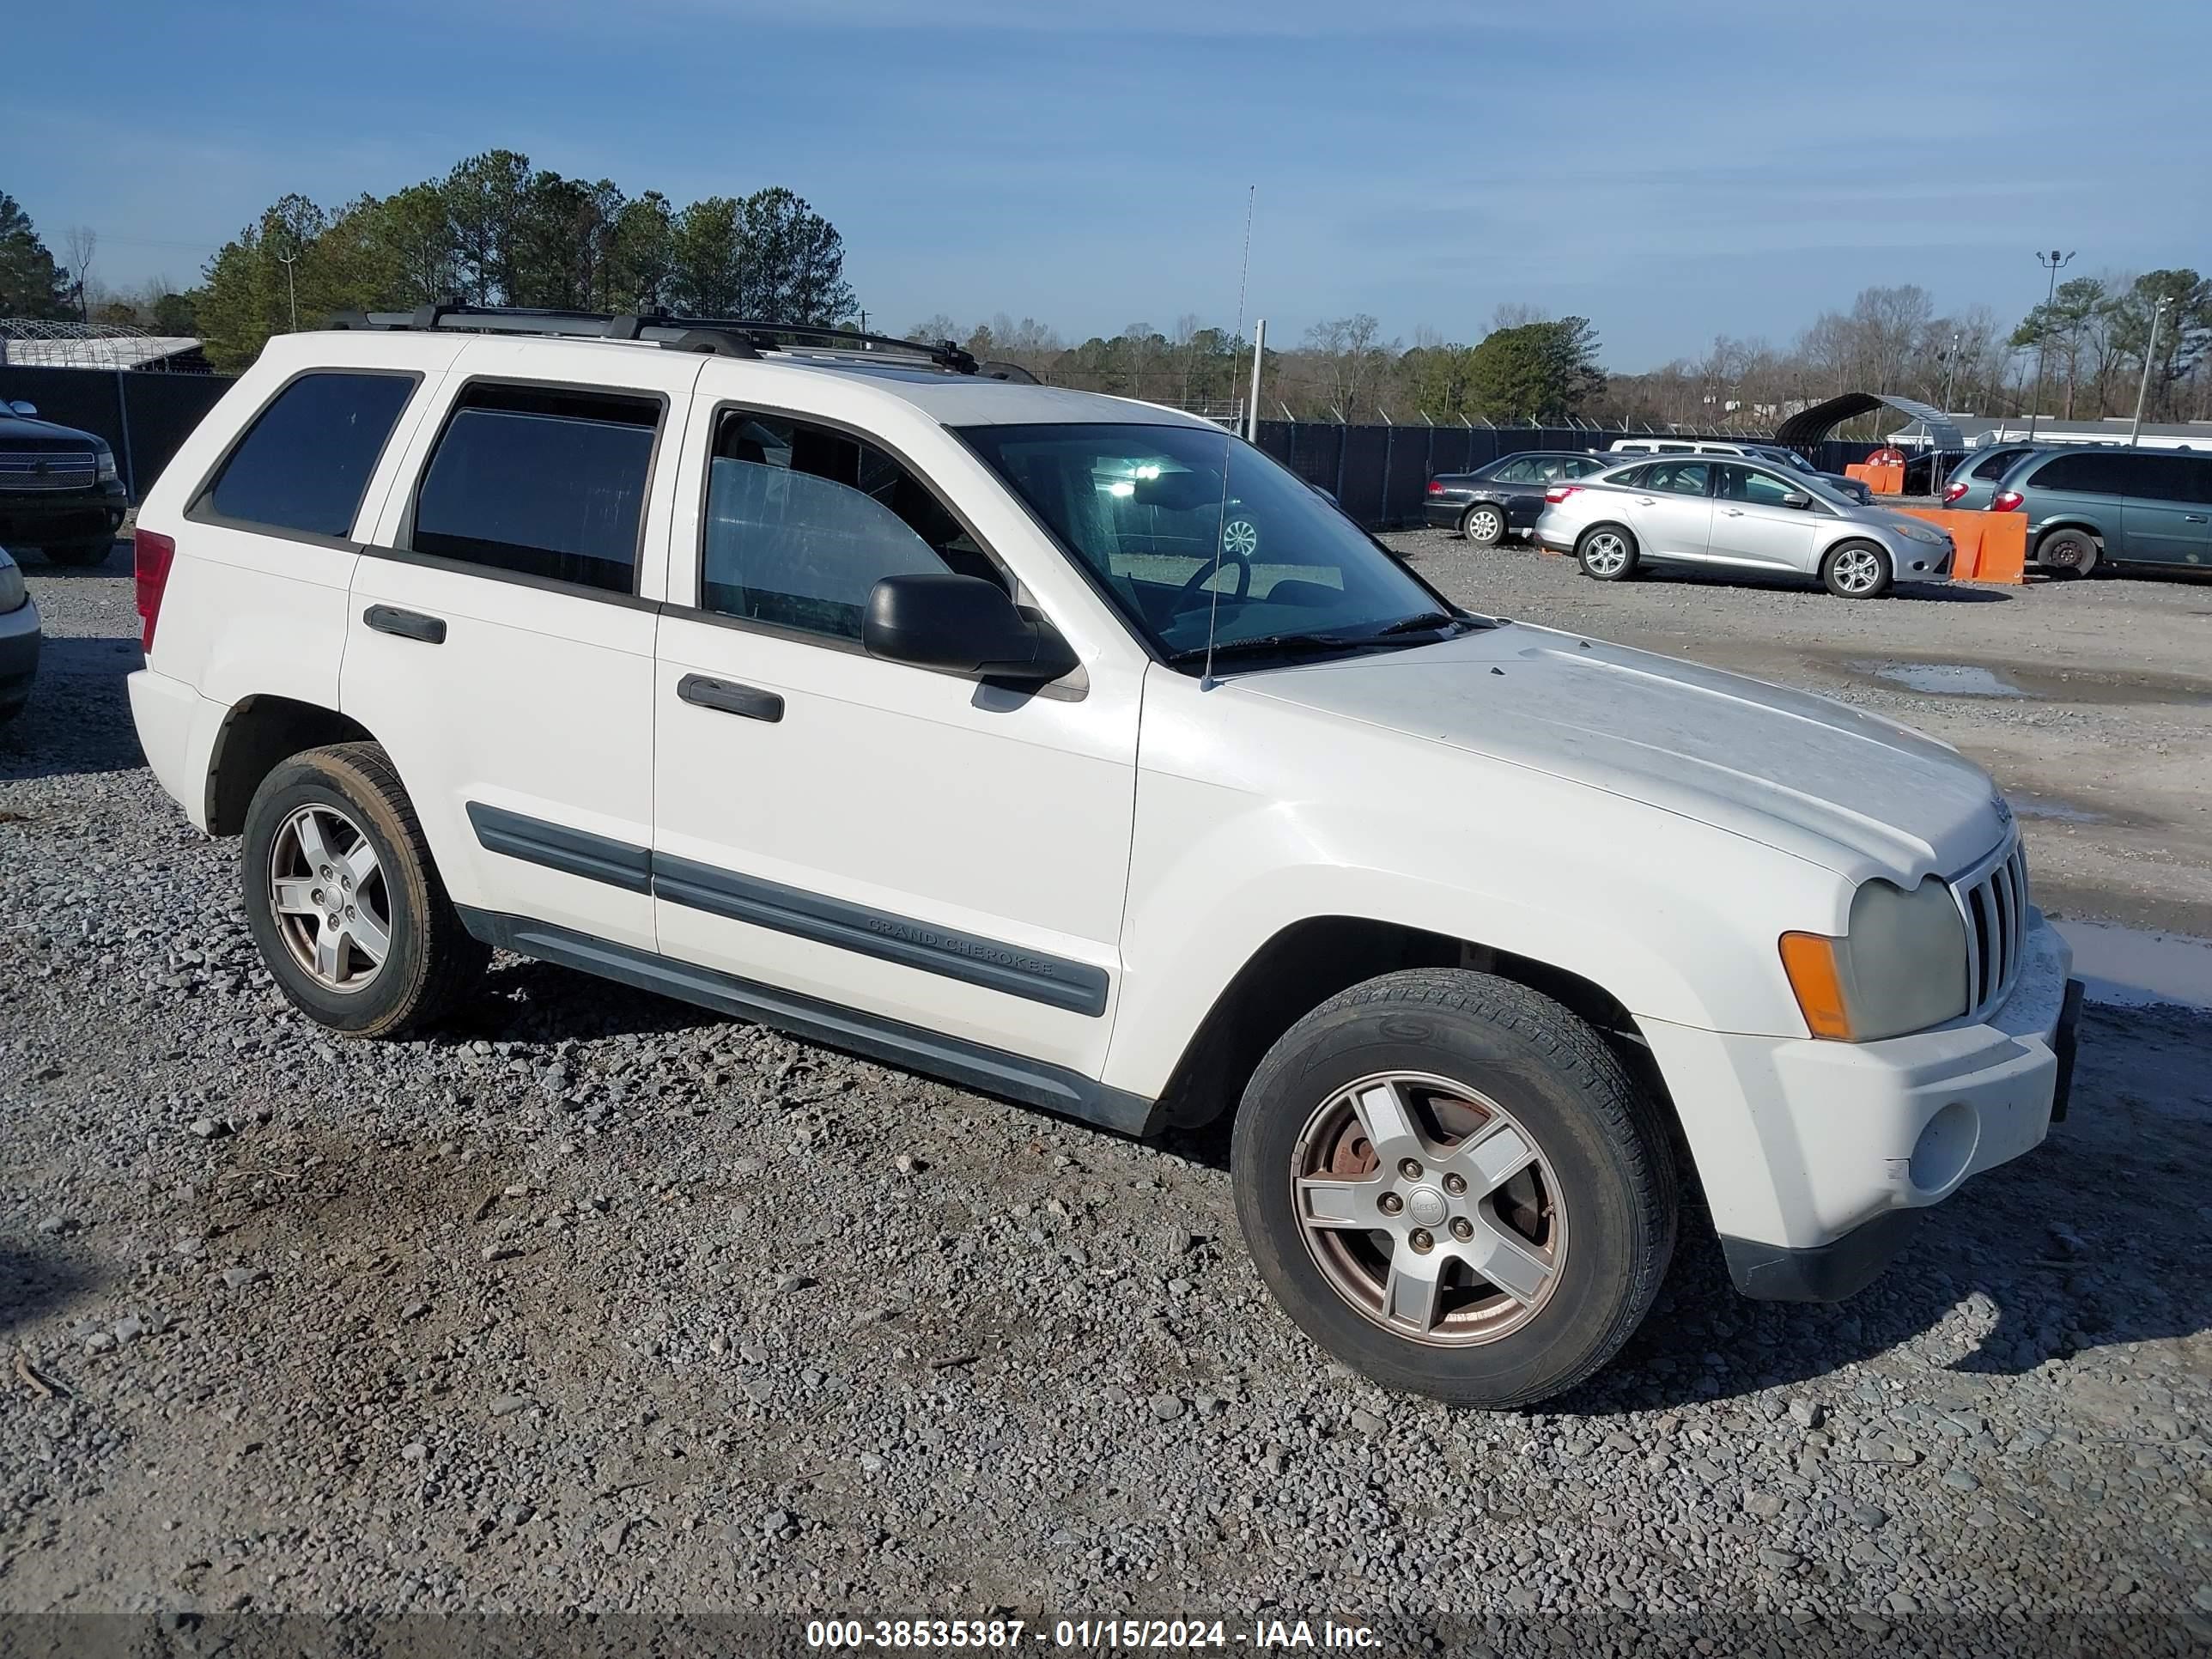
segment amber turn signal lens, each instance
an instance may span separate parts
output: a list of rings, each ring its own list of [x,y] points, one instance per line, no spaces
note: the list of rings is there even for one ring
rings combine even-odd
[[[1844,996],[1836,948],[1839,941],[1821,935],[1794,932],[1783,934],[1778,944],[1784,969],[1809,1030],[1816,1037],[1843,1041],[1851,1041],[1851,1026]]]

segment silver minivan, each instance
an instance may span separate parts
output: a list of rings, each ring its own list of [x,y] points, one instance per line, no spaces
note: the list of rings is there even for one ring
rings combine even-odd
[[[1895,580],[1948,580],[1954,549],[1949,534],[1931,522],[1852,501],[1817,479],[1748,458],[1678,454],[1636,462],[1549,489],[1534,533],[1540,545],[1577,556],[1585,574],[1602,581],[1624,580],[1645,563],[1668,562],[1796,574],[1818,578],[1839,598],[1866,599],[1887,594]]]

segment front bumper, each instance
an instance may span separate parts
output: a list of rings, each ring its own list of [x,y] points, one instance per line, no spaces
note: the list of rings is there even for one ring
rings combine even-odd
[[[0,617],[0,711],[13,711],[27,701],[34,678],[42,644],[42,623],[34,600]]]
[[[1852,1293],[1873,1278],[1905,1241],[1918,1212],[1948,1198],[1971,1177],[2027,1152],[2045,1139],[2069,1072],[2079,994],[2070,994],[2070,949],[2033,909],[2018,980],[2008,1000],[1984,1020],[1862,1044],[1709,1032],[1648,1019],[1640,1023],[1678,1108],[1737,1288],[1752,1297],[1831,1300]]]
[[[49,542],[90,538],[105,530],[111,534],[120,527],[128,507],[127,495],[119,484],[95,489],[52,492],[16,491],[0,493],[0,545],[16,541],[40,547]]]

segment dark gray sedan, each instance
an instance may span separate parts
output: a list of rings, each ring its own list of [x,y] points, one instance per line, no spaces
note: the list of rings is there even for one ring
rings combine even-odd
[[[1529,533],[1544,507],[1546,489],[1557,481],[1577,479],[1620,462],[1620,456],[1594,453],[1531,451],[1506,455],[1470,472],[1438,475],[1427,486],[1425,505],[1425,523],[1433,527],[1454,529],[1476,546],[1494,545],[1510,533]]]

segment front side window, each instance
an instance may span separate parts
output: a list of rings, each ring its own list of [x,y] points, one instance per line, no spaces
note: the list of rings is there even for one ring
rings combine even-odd
[[[958,434],[1085,567],[1108,597],[1170,661],[1203,654],[1211,631],[1217,649],[1285,642],[1285,648],[1338,647],[1364,641],[1418,643],[1462,626],[1447,605],[1337,510],[1258,450],[1218,430],[1171,424],[1051,424],[968,427]]]
[[[194,514],[254,526],[332,538],[349,536],[371,474],[418,380],[413,374],[363,372],[327,372],[306,374],[290,382],[259,415],[203,495]]]
[[[1753,505],[1777,507],[1786,507],[1789,496],[1805,493],[1776,475],[1743,466],[1727,466],[1721,470],[1721,492],[1725,499]]]
[[[416,495],[412,535],[414,550],[496,570],[622,593],[634,592],[642,514],[662,404],[656,398],[486,382],[468,386],[459,398],[428,464]]]
[[[1662,492],[1686,495],[1707,495],[1711,463],[1701,462],[1676,462],[1656,465],[1646,471],[1642,488]]]
[[[880,447],[836,430],[777,416],[730,410],[718,419],[710,462],[701,579],[701,606],[715,613],[843,640],[860,641],[865,609],[875,581],[892,575],[963,574],[1007,584],[1002,574],[961,524],[902,464]]]
[[[2127,458],[2132,463],[2128,490],[2130,495],[2145,499],[2201,504],[2208,500],[2204,474],[2212,471],[2212,466],[2194,456],[2177,455],[2142,455]]]

